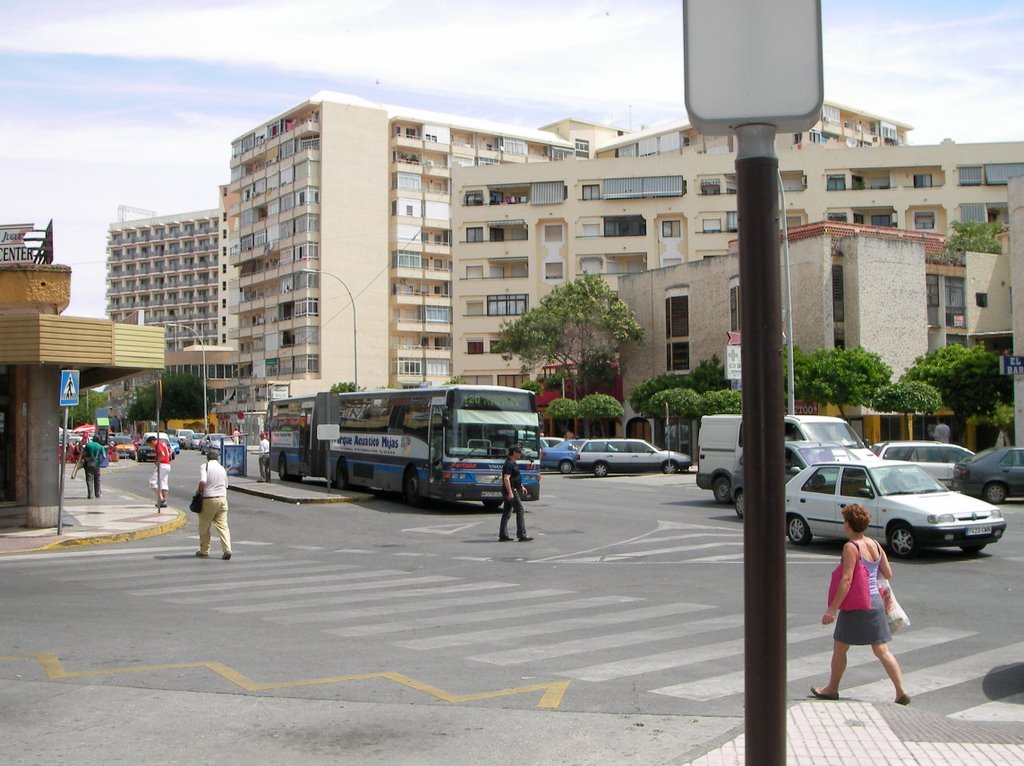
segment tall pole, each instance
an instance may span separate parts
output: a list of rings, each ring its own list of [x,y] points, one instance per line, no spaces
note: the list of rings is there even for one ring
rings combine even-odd
[[[765,124],[737,126],[738,148],[736,161],[739,222],[743,390],[744,461],[746,477],[744,532],[745,674],[747,764],[784,764],[786,757],[786,615],[784,488],[782,380],[779,327],[781,312],[777,176],[779,162],[774,150],[775,126]]]
[[[347,284],[339,277],[332,273],[320,270],[320,274],[331,277],[339,282],[345,290],[349,297],[352,310],[353,353],[353,368],[354,386],[358,391],[358,361],[357,340],[358,336],[357,329],[357,314],[353,296]]]
[[[780,171],[778,175],[779,190],[781,199],[781,209],[780,220],[783,239],[783,298],[785,302],[785,325],[787,368],[787,413],[795,416],[794,344],[793,329],[793,313],[792,294],[790,276],[790,263],[788,237],[788,225],[786,217],[785,190]]]
[[[183,328],[194,334],[201,345],[202,360],[203,370],[202,374],[203,386],[203,433],[209,432],[208,425],[207,378],[207,367],[205,351],[205,342],[200,334],[193,328],[182,323],[172,322],[165,322],[168,324]]]

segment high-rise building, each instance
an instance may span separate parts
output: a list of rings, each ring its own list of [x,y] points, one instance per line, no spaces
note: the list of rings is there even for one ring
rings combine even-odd
[[[226,190],[229,263],[238,270],[228,283],[227,307],[237,316],[238,396],[254,403],[285,393],[300,395],[348,382],[364,387],[404,387],[443,382],[452,376],[451,170],[458,165],[535,164],[577,156],[577,144],[553,133],[374,103],[341,94],[322,92],[248,131],[232,143],[231,180]]]

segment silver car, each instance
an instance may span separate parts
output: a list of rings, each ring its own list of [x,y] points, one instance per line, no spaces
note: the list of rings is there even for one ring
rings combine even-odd
[[[955,464],[975,454],[967,449],[956,445],[934,441],[892,441],[875,444],[871,450],[883,460],[900,461],[914,463],[947,486],[951,486],[953,479],[953,469]]]
[[[692,463],[690,456],[680,452],[661,450],[642,439],[590,439],[580,444],[575,468],[581,471],[591,471],[595,477],[603,477],[611,473],[635,473],[660,471],[664,473],[683,472],[687,471]]]

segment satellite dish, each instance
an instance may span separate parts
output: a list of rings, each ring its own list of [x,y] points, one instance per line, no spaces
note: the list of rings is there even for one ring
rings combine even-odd
[[[851,137],[846,140],[846,145],[850,148],[856,148],[857,144],[857,141],[853,138]]]

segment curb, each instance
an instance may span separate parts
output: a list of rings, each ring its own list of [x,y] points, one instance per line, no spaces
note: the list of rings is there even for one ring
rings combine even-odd
[[[152,537],[168,533],[184,526],[187,521],[186,515],[178,509],[171,509],[177,514],[176,518],[164,524],[134,531],[63,540],[57,540],[34,549],[26,549],[20,552],[40,551],[84,546],[125,542]]]
[[[353,496],[327,495],[319,496],[290,496],[278,494],[261,488],[246,486],[229,485],[229,490],[250,495],[292,504],[329,504],[363,502],[376,499],[377,495],[371,494],[360,494]]]

